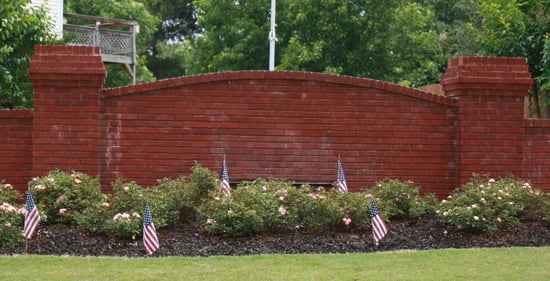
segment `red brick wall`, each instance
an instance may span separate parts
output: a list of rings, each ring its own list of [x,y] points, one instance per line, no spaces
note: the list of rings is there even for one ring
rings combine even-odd
[[[32,121],[32,111],[28,110],[0,110],[0,181],[5,180],[4,184],[8,183],[19,189],[24,190],[32,176]]]
[[[527,119],[526,122],[526,130],[524,154],[524,166],[525,172],[524,177],[532,182],[535,187],[545,187],[550,193],[550,120]]]
[[[219,171],[225,153],[231,181],[261,178],[284,178],[298,181],[331,183],[336,180],[337,156],[341,155],[348,185],[352,189],[372,185],[375,181],[390,177],[412,180],[424,186],[426,191],[448,190],[455,185],[455,102],[447,98],[372,80],[315,73],[290,72],[244,71],[192,76],[104,91],[102,102],[104,138],[102,145],[103,178],[110,182],[120,175],[140,183],[153,184],[158,178],[188,174],[195,160],[209,168]]]
[[[105,189],[119,177],[147,186],[155,184],[157,179],[187,175],[195,161],[210,169],[219,172],[225,154],[231,182],[259,178],[285,178],[293,181],[330,184],[336,180],[337,158],[341,157],[350,190],[371,186],[386,177],[415,181],[426,192],[437,192],[443,196],[470,178],[472,173],[488,173],[496,177],[512,173],[517,176],[530,179],[541,188],[550,191],[550,169],[548,145],[550,129],[547,121],[523,119],[523,99],[532,83],[524,58],[481,58],[463,57],[451,60],[442,84],[447,96],[440,96],[375,80],[316,73],[270,71],[243,71],[207,74],[172,79],[113,89],[101,89],[105,74],[98,47],[37,46],[30,71],[35,89],[36,105],[33,114],[26,110],[22,117],[12,118],[10,111],[0,113],[0,131],[12,136],[5,146],[0,145],[0,155],[17,155],[18,160],[1,159],[0,177],[12,183],[21,183],[20,190],[32,176],[40,176],[53,169],[74,170],[100,176]]]
[[[465,57],[449,60],[447,70],[441,83],[446,94],[457,100],[459,109],[457,121],[458,143],[458,171],[459,181],[463,183],[469,180],[473,173],[484,174],[489,174],[494,177],[499,177],[511,174],[523,178],[523,151],[525,131],[524,120],[524,107],[523,102],[533,81],[530,77],[525,58]]]
[[[100,47],[76,46],[36,46],[29,70],[31,80],[35,90],[34,101],[34,113],[32,137],[33,141],[32,155],[33,169],[36,176],[43,176],[49,171],[55,169],[80,171],[94,176],[98,175],[99,167],[100,116],[99,97],[106,73],[100,54]]]

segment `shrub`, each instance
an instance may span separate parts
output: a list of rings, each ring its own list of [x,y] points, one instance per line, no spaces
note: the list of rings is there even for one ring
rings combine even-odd
[[[370,207],[362,193],[341,193],[334,190],[326,190],[322,187],[314,188],[305,184],[300,189],[303,193],[302,203],[298,205],[301,224],[313,230],[334,229],[347,229],[355,227],[360,227],[364,224],[370,222]]]
[[[420,188],[415,186],[412,181],[407,181],[403,182],[396,179],[384,179],[384,180],[376,182],[374,187],[371,188],[371,191],[374,196],[381,201],[378,206],[384,219],[416,218],[434,211],[437,201],[434,194],[420,195]]]
[[[217,190],[220,184],[218,178],[216,174],[203,167],[200,164],[196,163],[191,169],[192,172],[190,176],[183,179],[187,184],[183,187],[183,195],[186,200],[185,205],[193,210],[195,208],[208,198],[209,193]]]
[[[148,189],[149,193],[147,197],[151,207],[155,222],[155,227],[160,228],[166,226],[170,226],[175,224],[179,221],[182,209],[182,208],[189,200],[184,191],[186,184],[185,179],[181,178],[176,180],[166,179],[160,180],[156,186]]]
[[[228,236],[244,236],[266,231],[273,232],[305,228],[313,230],[332,229],[348,229],[363,226],[370,223],[370,199],[365,198],[365,194],[359,193],[341,193],[321,188],[314,188],[308,185],[304,185],[299,188],[294,187],[289,181],[273,179],[269,180],[257,179],[256,180],[243,182],[234,190],[230,196],[224,196],[217,191],[210,192],[210,199],[206,200],[198,209],[199,221],[209,233]]]
[[[98,222],[98,218],[92,217],[102,209],[102,205],[105,201],[106,196],[101,193],[101,186],[98,178],[93,178],[85,174],[78,172],[74,172],[69,173],[63,171],[55,170],[50,172],[47,176],[40,178],[34,178],[29,184],[36,202],[40,211],[44,214],[42,218],[44,222],[52,224],[76,224],[80,223],[85,225],[91,223]]]
[[[208,232],[215,234],[235,237],[236,236],[244,236],[266,231],[271,231],[276,232],[287,228],[291,225],[296,224],[298,216],[296,206],[300,196],[292,184],[286,181],[274,179],[272,180],[256,179],[256,180],[243,182],[233,190],[231,196],[224,196],[217,190],[211,192],[209,199],[204,201],[202,205],[197,209],[200,222]]]
[[[0,202],[18,202],[24,199],[20,192],[16,190],[14,190],[12,185],[7,183],[4,183],[4,181],[0,181]]]
[[[0,183],[0,247],[9,248],[19,245],[25,242],[25,238],[22,234],[22,228],[25,210],[24,207],[16,204],[21,198],[21,196],[18,191],[14,190],[12,186],[9,184]]]
[[[289,181],[278,179],[272,179],[268,180],[262,179],[255,179],[257,180],[243,182],[238,186],[235,197],[242,198],[240,201],[249,206],[257,212],[263,223],[263,231],[267,231],[276,232],[287,229],[298,222],[298,216],[301,193]]]
[[[250,235],[258,232],[263,229],[263,221],[256,210],[235,200],[234,195],[239,192],[235,190],[231,196],[218,196],[218,192],[212,192],[211,198],[203,201],[197,211],[202,224],[205,230],[213,234],[234,237]]]
[[[141,214],[147,200],[146,190],[134,182],[125,183],[122,179],[118,179],[115,183],[112,184],[113,193],[108,200],[108,210],[103,219],[103,225],[100,231],[115,237],[128,238],[135,239],[140,236],[142,223]]]
[[[174,225],[178,221],[183,200],[183,193],[180,191],[185,184],[182,179],[178,180],[173,180],[167,179],[159,180],[159,184],[153,187],[145,188],[133,182],[126,183],[119,179],[113,184],[113,194],[110,198],[109,208],[102,231],[111,236],[135,239],[142,236],[143,210],[146,202],[150,204],[154,222],[157,229],[170,225]]]
[[[486,177],[481,177],[476,175],[467,183],[460,188],[455,190],[446,200],[441,201],[436,212],[441,219],[448,224],[460,229],[467,229],[484,232],[493,233],[508,226],[512,227],[520,223],[520,216],[540,212],[547,212],[544,193],[538,190],[533,189],[529,183],[512,177],[507,177],[497,181]]]
[[[112,218],[105,220],[104,231],[108,235],[116,237],[136,239],[137,237],[141,237],[142,233],[142,220],[140,213],[136,212],[128,213],[124,212],[122,213],[116,213]]]

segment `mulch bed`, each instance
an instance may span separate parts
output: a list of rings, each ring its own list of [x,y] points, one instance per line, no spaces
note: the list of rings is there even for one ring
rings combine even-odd
[[[524,246],[537,247],[550,246],[550,222],[537,218],[524,219],[519,227],[504,230],[493,235],[473,232],[459,231],[447,226],[431,215],[417,219],[398,220],[388,223],[389,232],[377,248],[373,243],[370,230],[340,231],[325,231],[315,232],[304,230],[294,230],[283,233],[268,233],[255,235],[250,237],[230,238],[209,235],[205,233],[193,223],[186,222],[170,228],[164,228],[157,230],[161,248],[152,256],[196,256],[276,254],[323,253],[362,253],[378,251],[417,250],[452,248],[475,248]],[[28,246],[27,254],[53,255],[146,257],[141,239],[131,240],[118,239],[96,234],[82,228],[57,225],[41,225]],[[25,254],[25,245],[10,249],[0,248],[0,254],[5,255]]]

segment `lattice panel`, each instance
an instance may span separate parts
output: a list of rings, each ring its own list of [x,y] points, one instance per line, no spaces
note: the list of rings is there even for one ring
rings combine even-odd
[[[125,54],[133,52],[133,45],[132,34],[126,31],[113,30],[109,29],[99,29],[99,33],[97,30],[93,29],[78,27],[78,28],[65,25],[65,36],[70,39],[69,44],[78,45],[99,45],[103,54]]]
[[[69,39],[71,41],[68,43],[75,45],[94,45],[94,41],[93,38],[95,30],[86,29],[78,28],[68,26],[64,26],[64,37]]]
[[[100,29],[100,45],[103,53],[118,54],[131,53],[133,50],[133,44],[132,37],[131,33],[121,31],[104,29]]]

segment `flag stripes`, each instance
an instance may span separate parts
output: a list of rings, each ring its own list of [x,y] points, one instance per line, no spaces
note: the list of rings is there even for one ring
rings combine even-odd
[[[220,188],[224,195],[228,196],[232,193],[231,192],[229,181],[228,172],[225,160],[225,158],[224,158],[222,170],[220,177],[221,184]]]
[[[143,235],[143,241],[145,250],[147,255],[151,255],[159,249],[159,243],[155,227],[153,222],[149,204],[146,203],[144,212]]]
[[[26,191],[26,208],[24,225],[23,232],[24,236],[28,239],[31,239],[35,232],[37,227],[41,220],[41,218],[30,191]]]
[[[344,174],[341,162],[338,159],[338,172],[337,187],[338,191],[342,192],[343,193],[347,192],[348,190]]]
[[[380,240],[387,234],[387,228],[385,223],[382,218],[374,201],[373,199],[371,202],[371,213],[372,227],[373,237],[375,245],[378,245]]]

